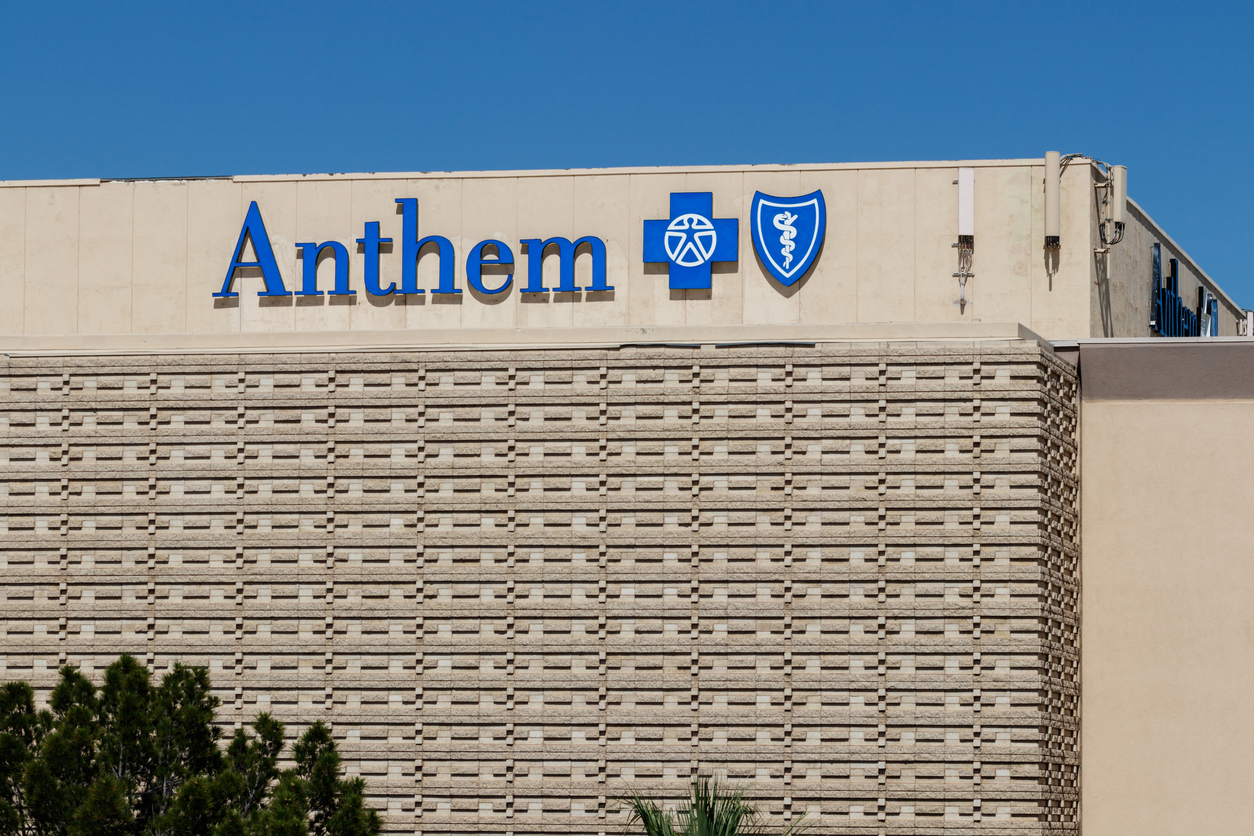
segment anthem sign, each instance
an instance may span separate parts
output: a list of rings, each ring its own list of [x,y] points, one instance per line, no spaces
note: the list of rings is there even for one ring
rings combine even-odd
[[[711,289],[713,263],[739,261],[739,219],[715,217],[712,192],[671,193],[671,218],[644,221],[642,261],[667,265],[671,290]],[[303,264],[298,289],[290,290],[281,273],[258,203],[251,201],[220,290],[212,295],[217,298],[237,298],[235,283],[241,268],[257,268],[265,285],[258,297],[312,296],[355,296],[349,276],[349,251],[341,241],[296,242]],[[393,280],[384,285],[380,267],[380,249],[394,240],[380,236],[380,221],[365,222],[363,236],[355,240],[364,255],[362,282],[369,296],[462,294],[455,277],[456,251],[450,239],[441,235],[419,236],[417,198],[396,198],[402,213],[402,266],[399,285]],[[784,287],[792,285],[810,270],[822,248],[827,220],[821,191],[796,198],[780,198],[758,193],[754,196],[753,239],[755,250],[766,272]],[[562,236],[523,239],[518,242],[526,260],[526,281],[519,291],[528,294],[614,291],[607,279],[605,240],[589,235],[572,240]],[[473,245],[465,255],[466,281],[474,292],[491,297],[506,292],[514,283],[515,254],[509,243],[487,238]],[[418,287],[418,262],[426,254],[438,259],[438,283],[430,289]],[[557,286],[544,285],[543,258],[556,253],[559,261]],[[318,265],[326,258],[334,264],[333,288],[325,290],[318,286]],[[591,259],[591,284],[576,285],[575,261],[584,255]],[[246,244],[250,244],[256,261],[245,261]]]

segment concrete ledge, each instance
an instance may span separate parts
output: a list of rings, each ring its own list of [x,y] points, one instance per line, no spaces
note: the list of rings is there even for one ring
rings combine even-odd
[[[12,356],[59,356],[120,354],[226,353],[255,352],[279,353],[334,350],[377,351],[453,349],[480,350],[566,348],[615,348],[628,345],[670,345],[696,348],[765,343],[808,344],[823,342],[927,342],[1034,341],[1051,350],[1049,343],[1019,323],[858,323],[837,325],[687,326],[544,329],[461,329],[410,331],[348,331],[292,333],[244,333],[165,335],[0,336],[0,353]]]
[[[1080,341],[1074,345],[1078,348],[1082,398],[1087,401],[1187,400],[1254,400],[1254,340],[1246,338],[1228,338],[1164,339],[1141,340],[1102,340]],[[1072,347],[1064,344],[1057,348],[1064,353]]]

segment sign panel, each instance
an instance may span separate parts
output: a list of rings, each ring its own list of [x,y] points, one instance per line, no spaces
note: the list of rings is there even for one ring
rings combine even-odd
[[[666,264],[670,289],[712,289],[713,264],[739,262],[739,219],[715,217],[713,192],[676,192],[670,194],[670,218],[643,220],[643,263]],[[349,249],[341,241],[296,242],[303,263],[298,290],[289,289],[282,276],[258,202],[251,201],[220,290],[211,295],[218,298],[237,298],[235,286],[241,268],[258,268],[264,285],[258,296],[352,296]],[[381,253],[389,251],[394,239],[381,236],[379,221],[365,222],[363,237],[354,239],[363,257],[361,281],[368,296],[462,294],[455,277],[457,253],[450,238],[436,234],[419,237],[417,198],[396,198],[402,217],[401,280],[384,282],[380,269]],[[797,197],[778,197],[756,192],[752,202],[751,221],[753,244],[765,274],[788,288],[808,273],[822,249],[826,228],[826,208],[821,190]],[[523,239],[518,243],[526,260],[526,283],[517,289],[522,294],[609,292],[606,241],[587,234],[573,241],[562,236]],[[513,287],[515,252],[505,241],[487,238],[468,249],[465,280],[480,298],[501,294]],[[418,261],[428,255],[438,259],[438,285],[431,289],[418,287]],[[334,288],[326,291],[318,287],[318,263],[328,260],[334,263]],[[557,286],[545,286],[543,261],[552,254],[559,258]],[[591,260],[590,285],[576,285],[575,260],[585,256]],[[484,266],[493,268],[493,285],[484,282]],[[245,260],[248,246],[255,260]]]

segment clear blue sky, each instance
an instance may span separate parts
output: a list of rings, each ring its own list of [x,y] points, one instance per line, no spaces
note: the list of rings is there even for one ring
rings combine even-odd
[[[442,170],[1038,157],[1048,150],[1080,152],[1129,167],[1130,194],[1241,303],[1254,308],[1254,270],[1250,264],[1254,160],[1250,139],[1254,123],[1254,14],[1249,3],[1015,3],[631,2],[251,3],[7,3],[0,32],[0,179],[174,176],[261,173]]]

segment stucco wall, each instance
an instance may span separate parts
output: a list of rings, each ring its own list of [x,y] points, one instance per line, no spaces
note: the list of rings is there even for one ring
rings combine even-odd
[[[1140,346],[1141,360],[1095,360],[1092,347],[1080,347],[1084,397],[1081,412],[1082,541],[1082,832],[1107,836],[1165,836],[1186,833],[1247,834],[1254,819],[1254,797],[1249,780],[1254,768],[1254,564],[1249,521],[1254,502],[1254,391],[1248,373],[1254,360],[1254,343],[1191,344],[1191,359],[1156,357],[1152,347]]]

